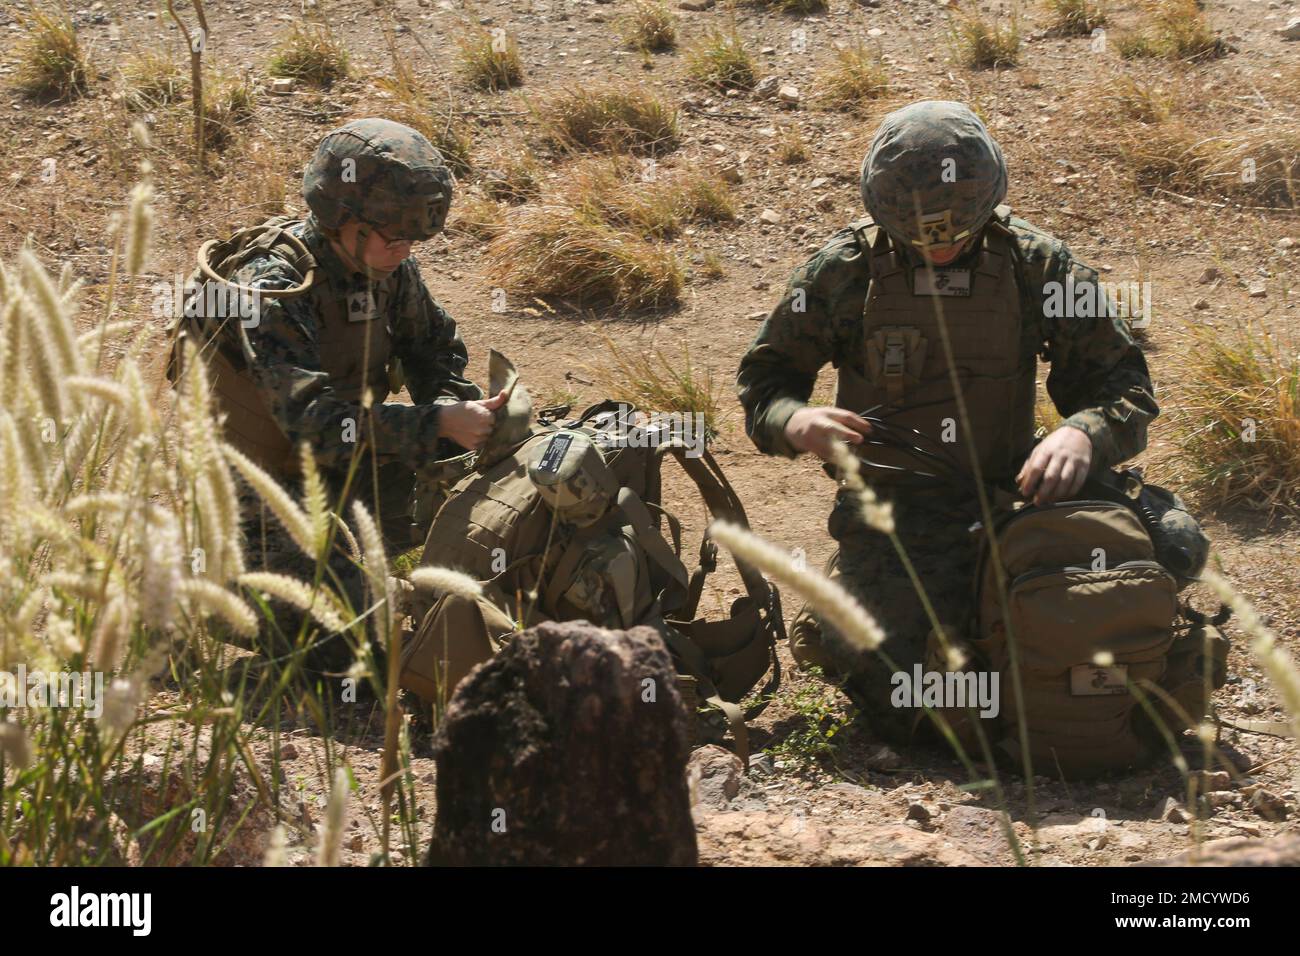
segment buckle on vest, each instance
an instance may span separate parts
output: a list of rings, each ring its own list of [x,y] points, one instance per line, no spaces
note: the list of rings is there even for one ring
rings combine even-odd
[[[901,333],[894,332],[886,335],[883,363],[883,372],[886,377],[901,377],[904,371],[905,357],[905,348]]]

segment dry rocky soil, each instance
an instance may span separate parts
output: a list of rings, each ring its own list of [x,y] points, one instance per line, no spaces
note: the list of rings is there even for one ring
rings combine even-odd
[[[436,104],[452,104],[474,128],[474,161],[483,170],[527,150],[544,165],[543,189],[563,177],[563,160],[541,146],[529,105],[572,85],[596,90],[618,79],[646,85],[681,110],[682,145],[659,161],[666,168],[734,167],[738,222],[694,227],[670,244],[684,262],[698,265],[707,251],[721,257],[722,277],[691,276],[678,307],[634,315],[516,297],[494,312],[479,241],[457,229],[455,208],[446,234],[417,248],[416,256],[432,292],[457,320],[471,356],[471,375],[484,379],[490,346],[512,357],[535,397],[584,403],[600,397],[589,383],[608,334],[626,351],[688,349],[696,370],[712,376],[725,412],[716,451],[759,533],[820,565],[831,552],[825,524],[833,489],[815,461],[762,457],[748,440],[730,387],[739,361],[790,272],[843,224],[861,215],[857,173],[866,139],[888,107],[923,97],[961,99],[978,107],[1008,156],[1011,207],[1115,278],[1151,280],[1156,308],[1144,342],[1166,416],[1176,409],[1189,323],[1225,327],[1253,319],[1296,346],[1300,226],[1293,211],[1255,209],[1212,197],[1138,188],[1107,146],[1123,132],[1096,105],[1097,97],[1127,72],[1162,83],[1176,97],[1239,104],[1215,119],[1225,127],[1252,122],[1253,109],[1295,102],[1300,48],[1275,32],[1300,13],[1293,1],[1209,0],[1207,17],[1235,51],[1203,65],[1131,64],[1081,38],[1051,38],[1040,9],[1019,11],[1025,38],[1018,68],[976,72],[957,65],[946,35],[949,10],[931,0],[834,1],[831,11],[801,18],[745,8],[676,9],[681,45],[733,21],[767,75],[800,89],[800,103],[712,92],[689,81],[680,51],[645,57],[621,48],[611,25],[631,1],[402,0],[390,4],[395,50]],[[819,758],[782,744],[820,714],[842,717],[847,702],[794,669],[782,647],[787,682],[756,726],[756,755],[746,776],[724,751],[697,751],[697,820],[702,861],[709,864],[1005,864],[1013,862],[988,791],[968,788],[961,765],[941,754],[883,749],[865,727],[850,724],[833,756]],[[147,49],[183,46],[165,11],[133,0],[73,1],[71,13],[99,71],[89,95],[61,103],[38,103],[6,89],[0,99],[0,248],[10,253],[27,238],[49,263],[70,262],[88,284],[88,316],[104,293],[108,218],[121,207],[139,159],[117,89],[125,60]],[[348,118],[384,112],[388,98],[375,81],[394,72],[381,14],[369,0],[332,0],[320,10],[351,51],[353,76],[324,91],[300,85],[286,95],[261,94],[254,115],[199,173],[187,140],[188,105],[151,115],[157,216],[153,269],[130,308],[149,322],[148,284],[189,270],[198,243],[267,213],[266,199],[283,193],[290,209],[301,209],[296,176],[319,136]],[[1030,862],[1048,865],[1121,864],[1175,856],[1201,841],[1269,837],[1295,830],[1299,765],[1292,742],[1227,728],[1201,788],[1212,793],[1198,820],[1183,810],[1187,790],[1169,765],[1086,784],[1037,778],[1032,818],[1023,783],[1007,784],[1011,815]],[[1300,527],[1291,516],[1200,510],[1228,575],[1300,658]],[[209,66],[246,74],[265,87],[268,49],[300,12],[297,5],[254,0],[208,0]],[[833,43],[856,37],[880,48],[894,84],[888,98],[859,115],[816,110],[807,103],[812,78],[833,56]],[[323,815],[322,737],[307,722],[290,720],[281,729],[281,768],[295,804],[287,813],[294,861],[308,862]],[[377,845],[372,820],[377,807],[382,715],[362,712],[337,742],[362,787],[345,842],[344,862],[364,865]],[[519,38],[526,82],[514,92],[470,91],[456,72],[456,39],[470,23],[502,27]],[[1279,720],[1278,704],[1235,630],[1230,682],[1216,697],[1220,714],[1234,719]],[[1141,462],[1175,488],[1180,469],[1166,423],[1160,422]],[[258,863],[270,818],[259,810],[227,854],[231,862]],[[773,159],[775,137],[792,126],[808,141],[810,160],[786,166]],[[433,762],[417,743],[414,770],[425,828],[433,815]],[[676,477],[665,488],[693,535],[704,527],[705,512]],[[704,603],[720,610],[739,592],[734,567],[724,558]],[[1139,7],[1118,2],[1111,16],[1120,27],[1139,21]],[[0,38],[18,36],[11,15],[0,12]],[[815,394],[829,401],[833,371],[827,368]],[[53,182],[41,177],[48,158],[57,163]],[[1252,699],[1242,694],[1248,680],[1263,687]],[[477,189],[471,174],[458,195]],[[6,51],[1,81],[13,70]]]

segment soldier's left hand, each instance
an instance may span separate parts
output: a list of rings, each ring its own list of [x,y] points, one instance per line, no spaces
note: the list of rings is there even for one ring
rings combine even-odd
[[[1086,433],[1071,426],[1061,426],[1037,445],[1025,463],[1016,479],[1021,495],[1027,499],[1032,496],[1034,505],[1042,506],[1072,497],[1082,486],[1090,470],[1092,458],[1092,442]]]

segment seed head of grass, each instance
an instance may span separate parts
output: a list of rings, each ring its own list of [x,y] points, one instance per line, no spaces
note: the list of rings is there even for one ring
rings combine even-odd
[[[734,555],[737,561],[744,562],[770,576],[781,586],[797,593],[850,644],[861,650],[875,650],[885,642],[885,633],[871,614],[851,595],[837,583],[817,571],[805,568],[795,561],[792,555],[738,525],[726,522],[714,522],[709,529],[709,535]]]

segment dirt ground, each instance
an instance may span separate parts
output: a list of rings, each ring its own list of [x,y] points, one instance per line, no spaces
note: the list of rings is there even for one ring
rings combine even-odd
[[[733,18],[765,72],[806,91],[838,40],[857,36],[881,46],[894,83],[892,94],[866,116],[784,107],[776,100],[708,93],[686,79],[680,52],[643,57],[620,48],[609,25],[631,2],[391,2],[398,54],[440,104],[448,97],[475,126],[474,158],[481,169],[523,150],[537,153],[551,182],[562,176],[557,159],[541,149],[527,103],[574,84],[598,87],[618,78],[647,85],[681,108],[682,147],[659,161],[666,168],[738,166],[738,223],[695,227],[670,245],[689,264],[712,250],[724,263],[721,279],[692,278],[677,309],[626,315],[516,298],[495,313],[479,242],[458,230],[454,205],[448,233],[416,248],[425,281],[458,322],[476,380],[484,380],[489,347],[509,355],[537,400],[596,400],[590,368],[603,360],[605,334],[626,351],[688,348],[693,363],[719,383],[725,412],[716,453],[760,534],[822,565],[832,549],[824,527],[833,489],[815,461],[762,457],[748,441],[731,387],[739,360],[793,268],[861,211],[857,174],[866,140],[888,108],[916,98],[957,98],[978,107],[1008,157],[1012,210],[1067,241],[1076,255],[1118,281],[1151,280],[1156,308],[1144,341],[1161,404],[1175,408],[1190,322],[1221,326],[1256,319],[1293,344],[1299,341],[1296,214],[1136,188],[1103,146],[1119,132],[1092,108],[1099,91],[1124,71],[1162,78],[1178,96],[1215,93],[1243,103],[1223,124],[1248,122],[1247,110],[1296,82],[1300,48],[1273,33],[1298,13],[1294,2],[1208,2],[1208,18],[1237,51],[1204,65],[1129,64],[1081,39],[1043,37],[1044,14],[1021,10],[1026,40],[1018,69],[973,72],[955,64],[945,35],[947,10],[930,0],[835,1],[830,13],[800,18],[743,10],[678,11],[681,46]],[[704,785],[696,814],[705,863],[1010,863],[986,792],[960,789],[966,777],[957,762],[929,752],[884,753],[865,727],[854,727],[832,761],[783,758],[777,745],[806,724],[808,703],[822,693],[781,648],[787,682],[757,725],[756,749],[775,748],[723,791]],[[134,51],[182,43],[166,15],[127,0],[72,5],[72,13],[102,75],[89,96],[67,103],[37,104],[9,90],[0,95],[0,247],[6,256],[27,238],[49,263],[70,262],[87,285],[87,315],[103,297],[107,263],[106,227],[136,175],[122,107],[111,95],[121,63]],[[127,309],[149,322],[147,285],[188,271],[198,244],[257,217],[258,202],[282,188],[291,209],[301,209],[296,176],[320,135],[349,118],[384,112],[385,95],[373,80],[393,73],[379,15],[369,0],[336,0],[320,4],[352,53],[354,75],[327,92],[300,87],[288,96],[261,95],[254,117],[201,175],[194,167],[186,139],[187,107],[156,117],[152,161],[158,213],[153,272]],[[1169,766],[1084,785],[1039,778],[1032,822],[1023,784],[1007,793],[1022,841],[1037,822],[1039,845],[1029,857],[1043,864],[1115,864],[1171,856],[1200,839],[1272,835],[1296,829],[1298,760],[1291,742],[1226,728],[1221,740],[1234,779],[1206,781],[1219,795],[1201,823],[1155,818],[1166,797],[1185,798],[1180,775]],[[1296,658],[1300,650],[1300,525],[1292,516],[1200,512],[1227,575],[1256,605]],[[265,0],[208,0],[212,62],[266,82],[267,50],[299,9]],[[526,77],[521,89],[501,95],[469,91],[454,71],[455,38],[471,19],[519,36]],[[324,792],[309,767],[320,758],[321,738],[291,721],[282,730],[293,738],[301,805],[290,859],[308,862]],[[1263,681],[1236,631],[1228,684],[1216,698],[1221,716],[1250,720],[1280,719],[1275,697],[1243,701],[1243,680]],[[339,742],[363,789],[358,801],[377,810],[382,721],[376,712],[366,732]],[[1163,418],[1139,463],[1177,489],[1180,468]],[[786,126],[801,131],[812,157],[787,166],[771,160],[774,137]],[[665,488],[695,541],[707,517],[676,476]],[[343,861],[364,865],[376,847],[375,835],[355,811]],[[735,569],[724,556],[709,588],[719,610],[739,591]],[[433,763],[417,749],[414,768],[426,821],[432,821]],[[729,777],[725,757],[707,750],[698,758],[707,781]],[[1135,4],[1115,4],[1112,19],[1122,26],[1141,16]],[[1249,805],[1257,788],[1277,797],[1268,814]],[[816,395],[828,401],[833,379],[826,369]],[[253,840],[241,862],[257,863],[262,842]],[[42,181],[43,160],[57,161],[55,181]],[[0,12],[0,35],[13,35],[12,16]],[[792,51],[794,30],[805,30],[806,50]],[[1210,266],[1222,275],[1210,285],[1197,281]],[[842,713],[845,701],[829,693],[829,712]],[[1247,286],[1261,280],[1266,294],[1253,297]],[[799,603],[786,597],[787,621]]]

